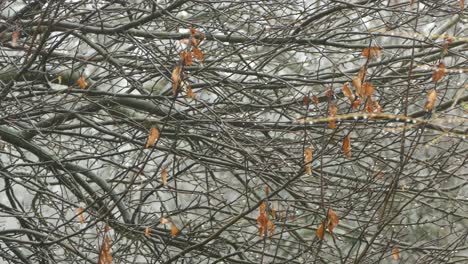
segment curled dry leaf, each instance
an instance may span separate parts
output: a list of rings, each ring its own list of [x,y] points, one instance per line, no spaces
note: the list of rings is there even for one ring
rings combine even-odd
[[[144,234],[147,238],[150,238],[151,234],[151,229],[148,225],[145,229]]]
[[[172,221],[171,223],[171,237],[174,238],[180,231],[177,227]]]
[[[312,158],[313,151],[312,148],[309,148],[304,150],[304,156],[305,168],[305,172],[310,175],[312,174],[311,166]]]
[[[176,66],[172,72],[171,78],[172,82],[172,88],[174,96],[177,95],[177,92],[181,82],[182,68],[180,65],[176,65]]]
[[[158,140],[160,135],[159,131],[156,127],[152,127],[149,132],[147,142],[145,146],[145,148],[149,148],[153,147]]]
[[[88,85],[84,76],[80,76],[80,77],[76,82],[80,88],[81,89],[85,89]]]
[[[444,63],[442,62],[440,62],[434,71],[432,75],[432,80],[434,83],[438,81],[444,77],[446,73],[446,67]]]
[[[374,101],[374,106],[375,108],[377,113],[382,113],[383,109],[380,105],[378,101]]]
[[[160,219],[160,223],[164,225],[168,223],[169,222],[168,219],[167,219],[163,217]]]
[[[312,96],[312,100],[314,103],[316,107],[319,103],[320,102],[318,97],[315,95]]]
[[[393,249],[393,253],[392,251],[393,258],[394,260],[398,260],[399,258],[399,250],[397,246],[394,246]]]
[[[371,96],[368,96],[368,98],[366,102],[366,105],[365,110],[370,113],[374,112],[374,108],[372,98]]]
[[[81,224],[83,224],[85,222],[84,211],[83,207],[79,207],[78,209],[77,207],[76,213],[78,217]]]
[[[352,83],[353,85],[356,89],[356,94],[359,96],[363,96],[362,84],[363,84],[365,77],[366,72],[366,68],[364,67],[362,67],[359,72],[357,76],[352,79]]]
[[[358,97],[352,104],[352,109],[357,109],[360,105],[361,101]]]
[[[380,48],[378,47],[371,47],[369,48],[365,48],[363,49],[361,55],[368,59],[376,58],[380,57]]]
[[[335,117],[337,113],[337,109],[336,105],[332,104],[329,108],[329,116],[330,118],[328,127],[331,129],[335,129],[336,127],[336,121]]]
[[[325,222],[322,222],[322,223],[316,231],[316,234],[320,240],[323,240],[325,232]]]
[[[332,233],[334,229],[338,224],[339,223],[339,219],[335,211],[331,209],[329,209],[328,214],[329,225],[328,228],[330,232],[331,233]]]
[[[192,65],[192,55],[190,51],[182,51],[180,54],[182,60],[185,66],[186,65]]]
[[[193,90],[190,84],[189,86],[188,84],[187,89],[187,96],[190,98],[195,99],[195,94],[194,96]]]
[[[110,252],[111,248],[110,243],[111,242],[108,232],[109,234],[109,226],[106,224],[104,235],[104,237],[101,245],[99,257],[98,264],[111,264],[112,260],[112,256]]]
[[[352,104],[355,99],[355,97],[350,88],[350,86],[348,82],[347,82],[343,85],[343,89],[342,91],[344,96],[348,98],[350,100],[350,104],[351,102]]]
[[[361,94],[362,92],[361,96],[366,97],[364,96],[369,96],[373,95],[373,94],[375,91],[374,87],[368,82],[366,82],[362,85]]]
[[[348,134],[343,140],[343,150],[345,155],[347,159],[350,159],[351,157],[351,150],[350,139],[350,135]]]
[[[161,179],[163,186],[166,186],[167,184],[167,178],[168,176],[167,169],[168,168],[164,167],[161,172]]]
[[[437,94],[435,89],[433,89],[429,91],[427,95],[427,99],[424,107],[427,112],[432,112],[432,111],[434,108],[437,98]]]
[[[17,39],[18,40],[20,35],[20,31],[18,29],[12,32],[12,41],[11,45],[14,47],[16,47],[17,43]]]
[[[464,10],[465,2],[464,0],[460,0],[459,3],[461,11],[463,11]]]
[[[257,222],[259,226],[259,235],[261,236],[266,235],[267,231],[270,236],[273,235],[275,229],[275,225],[272,223],[267,214],[266,210],[267,206],[266,202],[262,202],[259,208],[260,212],[258,218],[257,217]]]
[[[308,106],[310,103],[310,97],[307,95],[306,94],[303,98],[303,102],[305,106]]]
[[[203,52],[199,49],[195,47],[192,47],[193,57],[199,60],[199,61],[203,61],[204,56]]]

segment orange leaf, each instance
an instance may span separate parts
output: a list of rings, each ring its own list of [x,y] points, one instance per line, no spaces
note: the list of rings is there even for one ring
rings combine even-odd
[[[339,223],[339,219],[336,213],[331,209],[329,209],[328,214],[329,225],[328,230],[329,228],[330,233],[332,233],[334,229],[338,224]]]
[[[376,58],[380,57],[380,48],[378,47],[371,47],[369,48],[364,48],[362,51],[362,56],[366,57],[368,59],[372,59],[370,58],[376,57]]]
[[[377,114],[378,113],[382,113],[383,108],[381,107],[378,101],[374,101],[374,105],[376,109]]]
[[[161,172],[161,179],[163,186],[166,186],[167,184],[167,175],[168,177],[167,169],[165,168],[163,168]]]
[[[266,211],[267,206],[266,202],[263,201],[260,205],[259,207],[260,213],[265,213]]]
[[[364,82],[366,83],[362,84],[361,91],[361,96],[369,96],[373,95],[373,94],[375,91],[374,87],[368,82]]]
[[[427,95],[427,100],[425,104],[425,109],[427,112],[431,112],[433,109],[435,105],[437,97],[437,94],[435,89],[433,89],[429,91]]]
[[[177,94],[177,91],[180,85],[181,81],[182,69],[180,65],[176,65],[176,66],[173,71],[171,76],[172,82],[172,88],[174,96]]]
[[[310,175],[312,174],[311,167],[312,158],[313,150],[310,148],[304,150],[304,155],[305,169],[306,173]]]
[[[85,78],[82,76],[80,76],[80,77],[76,82],[80,88],[81,89],[85,89],[88,85],[88,83],[87,83]]]
[[[316,235],[320,238],[318,239],[323,240],[325,232],[325,222],[322,222],[322,223],[319,227],[316,232]]]
[[[368,111],[367,112],[371,113],[375,110],[374,109],[371,96],[368,96],[368,98],[366,102],[366,108],[364,108]]]
[[[356,89],[356,94],[359,96],[363,96],[363,89],[362,85],[364,81],[366,72],[366,68],[364,67],[362,67],[356,77],[352,79],[352,83],[353,85]]]
[[[355,97],[350,88],[350,86],[348,82],[343,85],[343,89],[342,91],[344,96],[348,98],[352,104],[355,99]]]
[[[168,223],[169,222],[166,218],[162,217],[160,220],[160,223],[163,224],[163,225]]]
[[[355,109],[357,109],[359,106],[361,102],[359,98],[357,98],[352,104],[352,108]]]
[[[187,96],[190,98],[195,99],[195,94],[194,96],[193,90],[191,86],[192,85],[188,85],[187,90]]]
[[[79,218],[80,223],[83,224],[85,222],[84,213],[83,215],[84,210],[83,207],[79,207],[78,209],[77,207],[76,213]]]
[[[262,236],[264,234],[268,227],[268,224],[269,220],[266,214],[267,213],[261,212],[258,217],[257,220],[257,222],[259,226],[259,235]]]
[[[345,155],[347,159],[350,159],[351,157],[351,152],[350,139],[350,135],[348,134],[343,140],[343,150]]]
[[[393,258],[394,260],[398,260],[399,258],[399,250],[397,246],[394,246],[393,251]]]
[[[192,56],[191,52],[187,51],[182,51],[180,54],[181,58],[185,65],[191,65],[192,63]]]
[[[171,237],[174,238],[180,231],[172,221],[171,224]]]
[[[98,264],[111,264],[112,260],[112,257],[110,253],[111,248],[110,243],[111,242],[110,238],[108,234],[109,230],[109,226],[106,224],[104,235],[104,238],[101,245],[99,257]]]
[[[153,126],[150,130],[145,148],[149,148],[153,147],[158,140],[159,138],[159,134],[160,134],[158,129],[154,127]]]
[[[150,238],[151,234],[151,230],[149,226],[147,228],[146,226],[144,233],[146,237]]]
[[[460,0],[459,5],[460,5],[460,9],[463,11],[464,10],[465,2],[464,0]]]
[[[329,123],[329,128],[331,129],[335,129],[336,127],[336,121],[334,117],[335,117],[337,113],[337,109],[336,105],[332,104],[329,108],[329,114],[330,118]]]
[[[276,219],[276,209],[273,207],[271,211],[272,217],[272,219]]]
[[[203,61],[204,56],[202,51],[199,49],[195,47],[192,47],[193,57],[199,59],[197,60]]]
[[[446,68],[445,64],[442,62],[440,62],[437,67],[437,69],[435,69],[432,75],[432,80],[434,83],[438,81],[444,77],[445,76]]]

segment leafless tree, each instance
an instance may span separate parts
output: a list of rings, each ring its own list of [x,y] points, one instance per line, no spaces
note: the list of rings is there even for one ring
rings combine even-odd
[[[220,263],[468,263],[467,102],[467,20],[463,0],[410,0],[210,1],[166,0],[50,1],[40,0],[18,1],[2,0],[0,23],[0,255],[6,263]]]

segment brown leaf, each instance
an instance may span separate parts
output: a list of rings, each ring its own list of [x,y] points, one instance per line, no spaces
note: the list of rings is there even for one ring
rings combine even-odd
[[[336,105],[332,104],[329,108],[329,115],[330,119],[329,122],[329,126],[327,126],[331,129],[335,129],[336,127],[336,121],[334,117],[335,117],[337,113],[337,109]]]
[[[306,95],[303,97],[303,102],[305,106],[308,106],[310,103],[310,97]]]
[[[314,103],[316,107],[319,103],[319,98],[315,95],[312,96],[312,100]]]
[[[459,3],[461,11],[463,11],[464,10],[465,2],[464,0],[460,0]]]
[[[375,91],[374,87],[368,82],[365,82],[363,85],[362,83],[361,92],[363,94],[359,95],[364,97],[373,95],[373,94]]]
[[[377,113],[382,113],[383,109],[380,105],[378,101],[374,101],[374,105]]]
[[[350,139],[350,135],[348,134],[343,140],[343,150],[345,155],[347,159],[350,159],[351,157],[351,150]]]
[[[437,67],[434,71],[432,75],[432,80],[434,83],[438,81],[444,77],[446,73],[446,67],[444,63],[442,62],[440,62]]]
[[[151,229],[148,225],[145,229],[144,233],[147,238],[150,238],[151,234]]]
[[[195,47],[192,47],[193,57],[199,60],[199,61],[203,61],[204,56],[202,51],[199,49]]]
[[[268,224],[269,220],[266,214],[267,213],[261,212],[260,213],[257,219],[257,222],[259,226],[259,235],[262,236],[263,236],[265,232],[266,232],[268,228]]]
[[[161,172],[161,179],[163,186],[166,186],[167,184],[167,179],[168,175],[166,167],[164,167]]]
[[[378,47],[371,47],[369,48],[364,48],[362,51],[362,56],[363,56],[368,59],[372,59],[373,57],[377,57],[376,58],[380,57],[380,48]]]
[[[188,85],[187,90],[187,96],[190,98],[195,99],[195,94],[194,96],[193,90],[191,86],[192,85]]]
[[[394,246],[393,251],[393,258],[394,260],[398,260],[399,258],[399,250],[397,246]]]
[[[339,219],[336,213],[331,209],[329,209],[328,214],[329,225],[328,228],[330,233],[332,233],[334,229],[338,224],[339,223]]]
[[[435,105],[437,98],[437,94],[435,89],[433,89],[429,91],[427,95],[427,100],[424,107],[427,112],[431,112],[433,109]]]
[[[145,146],[145,148],[149,148],[153,147],[158,140],[160,135],[159,131],[156,127],[152,127],[149,132],[147,142]]]
[[[88,85],[88,83],[87,83],[85,78],[82,76],[80,76],[80,77],[76,82],[80,88],[81,89],[85,89]]]
[[[85,218],[83,212],[84,212],[84,208],[83,207],[79,207],[78,209],[77,207],[76,213],[79,218],[80,223],[83,224],[85,222]]]
[[[171,237],[174,238],[180,231],[177,227],[172,221],[171,223]]]
[[[320,238],[318,239],[323,240],[325,232],[325,222],[322,222],[322,223],[319,227],[316,232],[316,235]]]
[[[364,81],[366,73],[366,68],[364,67],[362,67],[356,77],[352,79],[352,83],[353,85],[356,89],[356,94],[359,96],[363,96],[363,92],[364,93],[362,85]]]
[[[110,253],[111,248],[110,243],[111,242],[110,238],[108,234],[110,227],[106,224],[104,235],[104,237],[101,245],[99,257],[98,264],[111,264],[112,260],[112,256]]]
[[[372,113],[374,111],[373,102],[371,96],[368,96],[368,98],[366,102],[366,105],[365,110],[370,113]]]
[[[171,76],[172,82],[172,88],[174,96],[177,95],[177,91],[179,87],[181,82],[182,68],[180,65],[176,65],[176,66],[173,71]]]
[[[309,148],[304,150],[304,154],[305,170],[306,174],[311,175],[312,175],[311,167],[312,157],[313,152],[312,148]]]
[[[276,219],[276,210],[273,206],[271,210],[272,218],[272,219]]]
[[[355,97],[350,88],[350,86],[348,82],[347,82],[343,85],[343,89],[342,91],[344,96],[348,98],[350,100],[350,104],[351,102],[352,104],[355,99]]]
[[[357,109],[359,106],[361,102],[361,101],[358,97],[352,104],[352,109]]]
[[[268,196],[270,192],[270,188],[271,187],[267,186],[265,188],[265,194]]]
[[[168,219],[167,219],[163,217],[160,219],[160,223],[164,225],[168,223],[169,222]]]
[[[259,207],[260,213],[265,213],[266,211],[267,206],[266,202],[263,201],[260,205]]]
[[[182,51],[180,54],[182,60],[185,65],[192,65],[192,56],[191,52],[187,51]]]

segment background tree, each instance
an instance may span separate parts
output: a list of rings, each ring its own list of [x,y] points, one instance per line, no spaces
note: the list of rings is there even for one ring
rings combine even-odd
[[[1,211],[0,254],[6,263],[148,263],[392,263],[462,263],[468,261],[468,219],[466,89],[467,43],[464,1],[373,0],[348,2],[333,0],[295,1],[4,1],[1,5],[0,138]]]

